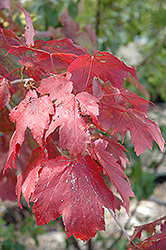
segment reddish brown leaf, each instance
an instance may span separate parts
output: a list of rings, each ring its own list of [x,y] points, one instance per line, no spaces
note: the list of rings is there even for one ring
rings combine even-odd
[[[39,177],[39,171],[41,168],[41,163],[43,163],[46,161],[47,161],[45,154],[41,148],[39,147],[37,147],[32,153],[28,164],[22,173],[17,176],[16,195],[17,195],[18,203],[21,209],[22,208],[23,208],[20,202],[21,194],[22,193],[29,207],[29,199],[34,191]]]
[[[55,159],[48,161],[42,171],[35,191],[32,197],[32,201],[34,201],[33,209],[38,225],[45,224],[57,218],[62,214],[65,227],[67,234],[67,238],[74,234],[76,238],[79,238],[86,241],[95,236],[97,230],[105,230],[104,215],[103,205],[104,206],[113,210],[118,207],[115,203],[114,197],[111,191],[106,186],[100,175],[101,168],[88,156],[83,156],[79,162],[70,160],[64,157],[58,157]]]

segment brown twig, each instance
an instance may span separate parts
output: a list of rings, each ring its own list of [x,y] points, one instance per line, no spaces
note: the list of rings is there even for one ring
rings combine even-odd
[[[120,222],[113,211],[110,209],[108,209],[114,219],[118,225],[121,229],[122,231],[130,242],[131,239],[126,230]],[[136,247],[136,244],[132,241],[131,240],[131,244]]]
[[[99,28],[101,17],[100,19],[101,15],[101,0],[98,0],[97,4],[96,17],[96,23],[95,28],[96,34],[98,37],[99,32]]]

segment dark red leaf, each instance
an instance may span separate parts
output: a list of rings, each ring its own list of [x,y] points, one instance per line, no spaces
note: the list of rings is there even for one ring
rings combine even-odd
[[[107,151],[107,148],[108,142],[104,140],[100,139],[99,139],[94,142],[95,145],[94,150],[94,151],[96,154],[98,160],[102,167],[103,167],[104,173],[105,174],[109,177],[116,191],[117,190],[118,191],[122,198],[124,202],[124,205],[126,209],[127,213],[129,213],[129,197],[135,197],[133,192],[130,186],[130,184],[129,180],[125,174],[121,167],[117,162],[117,161],[110,152]]]
[[[48,96],[43,96],[39,98],[38,97],[36,92],[31,90],[30,90],[23,101],[11,111],[10,115],[10,119],[12,122],[16,122],[16,131],[15,131],[11,140],[8,158],[6,164],[4,171],[9,167],[10,169],[12,166],[12,160],[15,168],[16,153],[17,154],[18,154],[20,150],[20,148],[24,140],[25,135],[24,134],[27,127],[30,128],[34,138],[39,144],[41,148],[42,146],[42,139],[44,134],[44,130],[47,129],[50,122],[50,115],[53,115],[54,113],[53,103],[51,101]]]
[[[39,147],[37,147],[32,153],[28,164],[22,173],[17,176],[16,195],[17,195],[18,203],[21,209],[22,208],[23,208],[20,202],[21,192],[23,195],[29,207],[29,199],[34,191],[39,177],[39,171],[41,168],[41,164],[47,161],[45,154],[41,148]]]
[[[101,168],[88,156],[83,156],[79,162],[70,160],[64,157],[58,157],[55,159],[48,161],[42,171],[39,179],[38,184],[32,197],[32,201],[34,201],[33,210],[37,221],[37,225],[45,224],[57,218],[62,214],[65,227],[67,233],[67,237],[70,237],[74,233],[75,237],[86,241],[95,236],[97,230],[105,230],[104,215],[103,205],[104,206],[113,210],[118,207],[115,202],[113,194],[106,186],[100,175]]]
[[[69,54],[61,53],[56,53],[52,54],[44,50],[32,48],[29,48],[25,46],[11,46],[8,52],[7,51],[7,55],[11,53],[14,55],[18,56],[23,62],[24,60],[24,65],[26,62],[26,58],[31,58],[28,56],[26,56],[26,52],[32,51],[34,54],[34,55],[31,59],[31,61],[36,62],[38,70],[39,69],[41,69],[47,72],[54,73],[60,73],[66,70],[67,68],[77,57],[75,54],[67,53]],[[33,70],[35,70],[35,66],[34,64]]]
[[[126,152],[128,152],[129,153],[121,143],[117,142],[118,141],[114,139],[109,137],[110,138],[105,138],[108,143],[107,147],[107,151],[113,155],[120,163],[125,170],[126,166],[126,165],[130,163],[125,153]]]
[[[74,54],[78,56],[88,54],[88,53],[85,47],[80,46],[73,44],[72,40],[67,38],[59,40],[51,40],[47,42],[47,46],[43,46],[42,49],[48,51],[50,53],[65,53],[70,54],[68,53]]]
[[[135,228],[134,232],[130,240],[130,242],[136,238],[138,237],[140,240],[141,236],[143,230],[149,233],[150,236],[152,236],[152,234],[156,232],[156,227],[157,225],[161,225],[162,226],[163,221],[166,221],[166,216],[165,216],[161,217],[161,218],[147,224],[139,226],[135,226],[134,228]],[[164,229],[165,231],[165,227],[164,225]]]
[[[159,128],[154,122],[149,119],[145,111],[148,107],[148,103],[143,101],[138,96],[138,99],[136,95],[136,98],[140,104],[139,108],[132,100],[128,99],[132,104],[135,108],[127,108],[125,102],[120,105],[116,99],[119,95],[112,96],[106,96],[102,98],[100,105],[99,117],[98,118],[100,122],[102,127],[107,130],[112,126],[114,131],[118,133],[120,132],[124,138],[126,134],[127,130],[129,130],[131,135],[132,143],[134,143],[135,150],[137,155],[139,155],[144,152],[144,150],[148,147],[152,150],[153,140],[158,144],[162,151],[164,147],[164,141]],[[124,96],[122,100],[124,101]]]
[[[72,76],[71,80],[74,84],[74,88],[79,92],[86,91],[87,87],[91,84],[93,77],[99,77],[104,83],[108,81],[115,87],[120,88],[122,87],[124,82],[125,78],[130,78],[129,73],[137,80],[136,72],[134,68],[135,67],[125,65],[123,61],[120,60],[112,54],[108,52],[104,52],[94,51],[93,56],[89,55],[86,55],[80,56],[68,67],[68,71],[72,72]]]

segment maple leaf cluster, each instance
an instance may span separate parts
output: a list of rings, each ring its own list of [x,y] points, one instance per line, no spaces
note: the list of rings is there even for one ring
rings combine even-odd
[[[10,121],[17,125],[10,141],[9,151],[4,170],[16,168],[16,161],[25,140],[25,133],[28,128],[38,145],[32,152],[28,163],[22,172],[17,177],[16,193],[20,207],[22,207],[20,200],[22,193],[29,205],[30,198],[33,203],[33,210],[38,225],[45,224],[57,218],[62,214],[65,227],[68,237],[74,234],[76,238],[86,241],[95,236],[97,230],[105,230],[104,213],[104,207],[114,210],[124,206],[129,214],[129,199],[134,196],[129,180],[124,171],[129,161],[126,155],[126,149],[118,140],[118,134],[121,133],[123,141],[128,130],[137,155],[141,154],[148,147],[152,149],[153,140],[157,143],[162,151],[164,147],[164,142],[159,127],[148,118],[147,111],[150,107],[148,101],[123,88],[124,80],[132,76],[137,81],[136,71],[133,66],[129,66],[109,52],[101,52],[96,50],[91,56],[85,48],[74,44],[70,39],[43,41],[45,40],[34,40],[34,30],[30,15],[26,10],[22,9],[25,15],[26,25],[24,37],[25,41],[10,30],[1,29],[0,36],[0,45],[4,54],[8,60],[0,67],[0,101],[2,109],[11,98],[11,91],[14,83],[24,81],[23,76],[29,78],[28,83],[22,91],[26,96],[11,111],[9,115]],[[113,187],[120,195],[122,199],[114,195],[112,189],[106,185],[101,173],[109,177]],[[18,72],[21,72],[22,79],[18,81]]]

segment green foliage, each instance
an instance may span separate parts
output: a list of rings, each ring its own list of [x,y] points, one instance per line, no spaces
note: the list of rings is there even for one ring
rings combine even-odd
[[[21,235],[25,235],[28,237],[32,237],[35,241],[36,245],[38,245],[37,235],[44,233],[45,231],[44,227],[38,226],[36,224],[35,219],[33,213],[31,217],[29,217],[25,218],[22,225],[16,231],[16,227],[14,224],[10,224],[7,226],[6,227],[6,223],[0,216],[0,246],[2,250],[23,250],[25,249],[24,245],[19,243],[19,239],[21,238]]]

